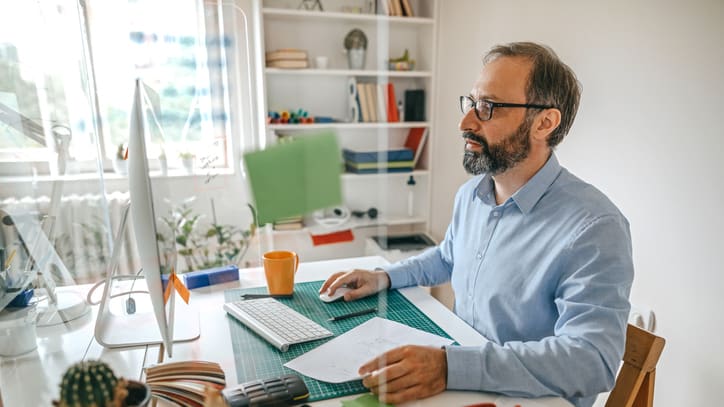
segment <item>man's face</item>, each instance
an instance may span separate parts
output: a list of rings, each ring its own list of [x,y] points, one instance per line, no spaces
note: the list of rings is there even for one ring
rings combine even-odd
[[[529,135],[532,121],[525,120],[526,108],[502,108],[498,107],[493,110],[493,116],[487,121],[480,121],[472,110],[462,118],[460,125],[466,143],[463,164],[468,173],[475,175],[487,172],[496,175],[514,167],[528,156],[531,147]],[[525,87],[532,63],[523,58],[501,57],[485,65],[470,95],[474,100],[485,99],[493,102],[514,103],[526,103]]]

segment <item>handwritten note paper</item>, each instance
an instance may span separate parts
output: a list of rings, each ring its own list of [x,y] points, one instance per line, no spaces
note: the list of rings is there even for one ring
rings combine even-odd
[[[302,374],[324,382],[341,383],[360,379],[358,372],[360,366],[383,353],[394,348],[405,345],[417,345],[438,347],[451,344],[452,340],[413,328],[403,324],[377,317],[364,323],[336,338],[286,363],[285,366]]]

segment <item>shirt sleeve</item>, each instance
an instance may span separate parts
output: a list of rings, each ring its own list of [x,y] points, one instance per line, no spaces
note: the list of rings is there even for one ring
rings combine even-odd
[[[382,268],[387,272],[390,278],[390,288],[393,289],[417,285],[426,286],[432,286],[444,283],[450,280],[452,268],[452,264],[445,259],[440,246],[430,248],[417,256],[411,257],[402,261]]]
[[[388,266],[381,268],[388,273],[390,280],[390,289],[394,289],[417,285],[426,286],[432,286],[442,284],[450,280],[454,262],[452,252],[452,245],[456,224],[454,215],[453,220],[448,227],[443,241],[437,246],[430,248],[417,256],[413,256],[401,261]],[[457,206],[460,193],[456,198],[456,206]]]
[[[394,289],[417,285],[426,286],[432,286],[442,284],[450,280],[454,262],[452,246],[458,222],[460,201],[463,195],[462,188],[456,194],[454,203],[453,218],[447,229],[444,239],[438,246],[432,247],[420,254],[381,268],[390,276],[390,289]]]
[[[630,305],[628,299],[633,277],[631,240],[627,221],[621,216],[607,215],[598,218],[581,228],[566,246],[557,260],[560,278],[553,298],[559,315],[552,336],[529,342],[514,341],[498,344],[491,341],[479,346],[453,346],[447,348],[448,379],[447,388],[452,389],[487,391],[522,397],[562,396],[572,401],[583,398],[591,401],[579,405],[591,405],[594,395],[611,389],[623,352]]]

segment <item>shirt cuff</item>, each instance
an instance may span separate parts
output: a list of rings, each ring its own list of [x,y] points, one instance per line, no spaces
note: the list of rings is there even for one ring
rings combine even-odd
[[[405,271],[401,263],[396,263],[383,267],[376,268],[379,270],[383,270],[388,274],[390,281],[390,285],[389,289],[395,289],[400,288],[407,287],[414,284],[410,280],[409,272]]]
[[[447,363],[447,388],[457,390],[481,390],[482,386],[482,373],[479,361],[482,357],[482,347],[477,347],[445,346]]]

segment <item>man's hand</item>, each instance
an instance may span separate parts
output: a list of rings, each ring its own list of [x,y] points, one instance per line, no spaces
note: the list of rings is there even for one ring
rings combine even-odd
[[[357,269],[349,272],[338,272],[331,275],[324,283],[318,292],[323,294],[326,290],[330,296],[340,287],[344,285],[352,289],[344,295],[344,301],[351,301],[371,295],[388,288],[390,284],[389,277],[386,272],[379,270],[372,271]]]
[[[389,351],[360,367],[359,372],[361,376],[369,375],[363,379],[363,384],[383,402],[394,404],[417,399],[425,398],[440,393],[446,389],[447,363],[445,351],[438,348],[407,345]]]

